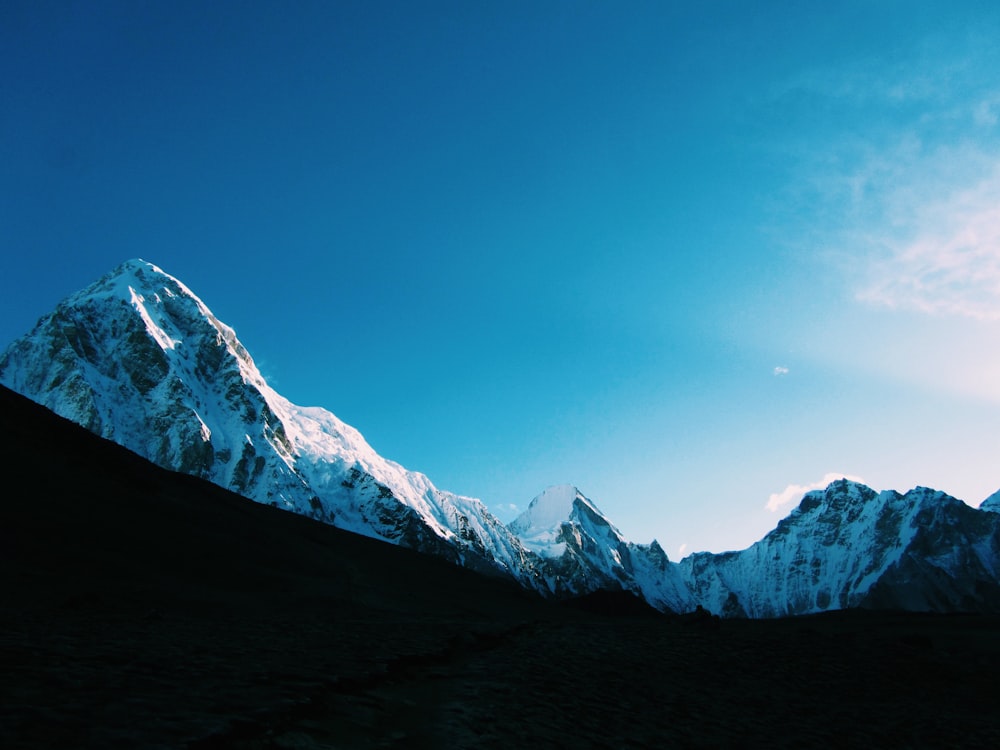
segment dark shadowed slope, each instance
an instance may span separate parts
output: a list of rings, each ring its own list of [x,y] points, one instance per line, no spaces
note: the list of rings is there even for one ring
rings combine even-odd
[[[196,606],[211,609],[256,608],[289,610],[318,602],[351,616],[382,610],[450,616],[478,616],[487,619],[535,602],[534,596],[503,580],[486,578],[432,557],[332,528],[284,511],[251,502],[235,494],[189,476],[163,470],[2,387],[0,407],[4,438],[3,458],[8,487],[1,511],[4,572],[17,597],[54,605],[100,596],[107,607],[125,612],[148,606]]]
[[[1000,655],[997,619],[987,617],[843,613],[779,621],[720,622],[707,617],[667,618],[623,612],[613,597],[571,608],[542,602],[507,583],[248,501],[190,477],[163,471],[6,390],[0,390],[5,490],[0,509],[0,747],[207,748],[791,747],[834,745],[893,747],[1000,747],[993,688]]]
[[[534,595],[505,580],[487,578],[429,556],[353,534],[253,502],[192,477],[165,471],[4,388],[0,389],[5,489],[0,511],[0,587],[4,661],[11,666],[0,686],[0,746],[172,746],[222,731],[255,712],[303,700],[309,687],[378,673],[399,658],[447,651],[459,636],[472,642],[537,617],[541,604]]]

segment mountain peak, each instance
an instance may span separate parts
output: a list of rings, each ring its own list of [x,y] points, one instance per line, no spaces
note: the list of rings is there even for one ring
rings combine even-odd
[[[472,567],[526,578],[521,543],[476,500],[437,489],[427,478],[378,455],[357,431],[323,408],[296,406],[270,388],[232,328],[219,321],[204,303],[180,281],[142,258],[129,259],[89,286],[66,299],[0,356],[0,382],[166,468],[199,476],[255,500],[309,516],[341,528],[431,552]]]
[[[993,512],[1000,512],[1000,490],[998,490],[983,501],[982,502],[979,507],[981,510],[985,510]]]
[[[181,281],[153,263],[140,258],[133,258],[125,261],[86,288],[69,298],[67,302],[80,297],[113,294],[124,297],[128,300],[130,296],[125,291],[131,289],[134,294],[149,295],[163,294],[168,297],[176,296],[189,298],[195,301],[204,315],[212,316],[206,305]]]
[[[531,501],[527,510],[518,517],[512,524],[526,528],[550,528],[568,520],[573,508],[573,504],[581,494],[575,486],[568,484],[550,486]]]
[[[562,525],[570,521],[577,500],[584,497],[574,485],[564,484],[549,487],[531,501],[527,509],[509,524],[508,528],[517,536],[528,549],[545,557],[558,557],[564,552],[565,546],[559,540]]]
[[[149,269],[157,273],[167,275],[159,267],[139,257],[135,257],[127,260],[120,264],[117,268],[112,271],[109,275],[115,275],[130,271],[143,270]]]
[[[154,264],[139,258],[134,258],[125,261],[104,275],[92,284],[71,297],[86,296],[110,291],[132,285],[140,286],[147,290],[152,290],[159,282],[168,282],[183,288],[181,282]],[[189,295],[191,291],[185,289]]]
[[[803,497],[797,509],[797,513],[804,514],[822,506],[832,510],[842,511],[848,508],[863,505],[879,495],[876,491],[861,483],[844,478],[830,483],[826,488],[807,492]]]

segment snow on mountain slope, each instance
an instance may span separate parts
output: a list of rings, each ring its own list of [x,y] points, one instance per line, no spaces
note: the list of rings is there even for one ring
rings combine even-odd
[[[946,494],[919,487],[910,494],[918,493],[918,509],[912,520],[913,534],[905,550],[869,590],[861,605],[867,607],[935,611],[1000,611],[1000,514],[976,509]]]
[[[937,569],[956,586],[970,575],[985,587],[997,589],[998,539],[1000,524],[991,521],[988,516],[940,492],[918,487],[904,495],[891,491],[879,492],[847,480],[839,480],[821,491],[806,493],[799,506],[763,539],[744,551],[719,554],[696,553],[680,562],[684,578],[698,601],[708,608],[728,616],[772,617],[860,606],[878,606],[889,597],[884,591],[876,597],[871,591],[892,571],[906,558],[916,555],[925,561],[936,556],[951,562]],[[955,524],[970,517],[980,526],[974,536],[984,559],[979,571],[962,564],[949,539],[962,537]],[[941,510],[960,506],[972,514],[960,519]],[[908,583],[915,591],[932,584],[913,578]],[[918,595],[912,594],[910,603],[917,604]],[[915,543],[923,539],[919,553]]]
[[[527,548],[539,556],[536,566],[548,589],[556,595],[580,595],[600,589],[625,589],[640,595],[660,610],[685,611],[691,603],[690,594],[660,546],[654,541],[649,546],[630,543],[598,508],[574,486],[563,485],[549,488],[530,503],[526,511],[508,525]]]
[[[323,409],[296,406],[270,388],[231,328],[220,322],[186,286],[150,263],[133,259],[59,305],[53,313],[42,318],[31,333],[14,343],[0,359],[0,381],[69,418],[165,467],[200,476],[258,501],[308,515],[349,530],[439,554],[472,567],[500,569],[522,579],[529,574],[523,547],[480,501],[439,490],[426,478],[378,455],[357,431]]]
[[[673,564],[655,541],[648,545],[630,543],[593,502],[569,484],[550,488],[533,500],[526,511],[507,528],[478,500],[439,490],[429,479],[377,454],[357,431],[323,408],[297,406],[270,388],[231,328],[220,322],[187,287],[152,264],[133,259],[65,301],[0,356],[0,382],[59,413],[165,467],[202,477],[246,496],[356,532],[437,555],[475,569],[508,575],[526,586],[552,596],[573,596],[607,588],[636,592],[660,610],[690,611],[698,604],[726,616],[768,617],[858,606],[1000,611],[1000,492],[983,502],[980,511],[932,489],[879,493],[845,479],[810,494],[762,540],[741,552],[699,553]]]
[[[987,498],[980,504],[979,509],[1000,513],[1000,491],[998,491]]]
[[[527,509],[508,525],[509,529],[518,536],[524,546],[545,558],[559,557],[565,553],[566,543],[558,540],[562,532],[562,523],[570,521],[577,500],[587,502],[575,487],[568,485],[552,486],[532,500]]]

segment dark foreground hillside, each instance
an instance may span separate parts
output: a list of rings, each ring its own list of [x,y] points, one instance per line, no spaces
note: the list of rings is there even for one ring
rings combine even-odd
[[[933,616],[854,612],[783,621],[743,622],[657,617],[606,598],[573,608],[541,602],[510,585],[247,501],[195,479],[162,471],[5,390],[0,393],[4,488],[0,520],[0,748],[215,748],[806,747],[845,743],[859,747],[1000,747],[1000,720],[993,690],[1000,661],[1000,619],[973,615]]]

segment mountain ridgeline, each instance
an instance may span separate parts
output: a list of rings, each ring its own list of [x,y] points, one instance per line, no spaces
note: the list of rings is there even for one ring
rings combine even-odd
[[[810,494],[770,533],[746,550],[719,554],[698,553],[673,563],[655,541],[648,545],[632,544],[575,486],[552,487],[534,499],[522,515],[505,526],[479,500],[440,490],[427,478],[378,455],[357,431],[323,408],[296,406],[270,388],[232,329],[218,320],[184,284],[148,262],[133,259],[64,301],[0,355],[0,383],[165,468],[203,478],[252,499],[353,532],[434,555],[487,574],[507,577],[548,597],[570,597],[605,590],[631,590],[662,611],[686,612],[699,605],[728,617],[764,618],[856,607],[940,611],[1000,611],[1000,492],[975,509],[941,492],[919,487],[906,493],[880,492],[843,479]]]

